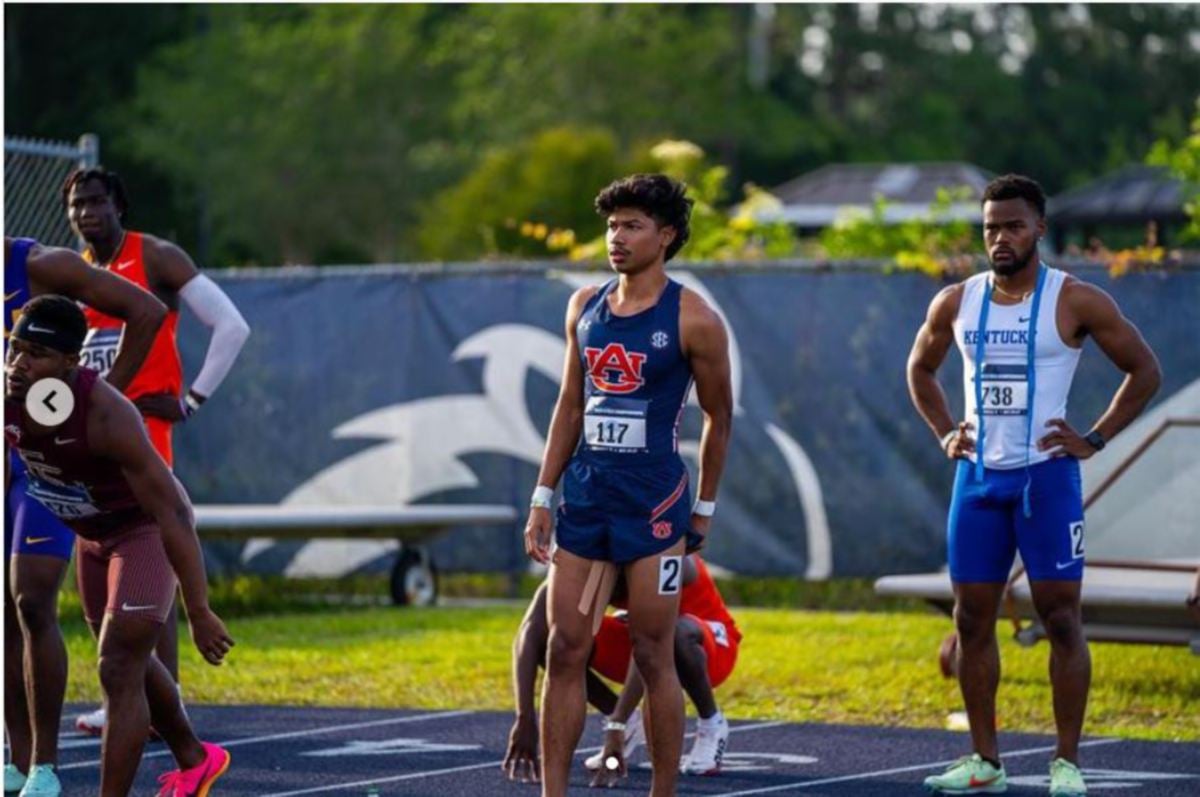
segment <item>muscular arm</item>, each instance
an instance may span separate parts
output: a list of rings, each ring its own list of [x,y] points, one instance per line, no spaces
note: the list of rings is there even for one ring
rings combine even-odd
[[[697,497],[702,500],[711,501],[715,500],[725,461],[731,429],[733,405],[727,332],[719,316],[697,295],[685,289],[681,307],[681,338],[696,386],[697,397],[704,417],[700,446],[700,473]]]
[[[535,692],[537,673],[545,660],[549,631],[546,612],[546,597],[548,585],[544,582],[538,589],[524,617],[513,643],[513,686],[518,719],[534,718],[536,714],[535,703]]]
[[[538,478],[538,484],[550,487],[555,486],[578,443],[582,427],[583,409],[583,383],[584,375],[579,353],[576,326],[584,305],[597,289],[593,286],[576,291],[569,302],[565,321],[566,347],[563,378],[548,434],[547,442]]]
[[[149,441],[140,415],[132,403],[110,390],[102,392],[104,386],[99,383],[95,389],[92,412],[89,418],[89,441],[95,454],[114,460],[119,466],[143,509],[154,518],[161,530],[167,554],[180,581],[183,597],[188,610],[208,606],[207,587],[198,538],[195,530],[190,503],[172,475]]]
[[[518,720],[533,719],[537,716],[534,703],[537,671],[544,666],[549,633],[546,610],[546,597],[548,585],[543,583],[538,589],[524,617],[513,643],[513,685]],[[589,669],[586,675],[588,702],[604,714],[610,714],[617,702],[617,696]]]
[[[190,257],[178,246],[170,242],[148,235],[144,235],[144,256],[147,278],[151,288],[157,296],[165,301],[171,301],[175,307],[174,298],[187,283],[198,275],[199,271]]]
[[[616,706],[611,715],[611,719],[617,722],[626,722],[642,700],[645,692],[645,686],[633,658],[631,656],[625,683],[618,698]]]
[[[930,303],[925,321],[917,332],[907,363],[907,380],[911,399],[916,409],[939,440],[956,427],[945,393],[936,375],[953,341],[953,324],[961,300],[962,285],[953,285],[941,290]]]
[[[1115,301],[1102,289],[1082,281],[1072,280],[1064,289],[1064,295],[1073,314],[1086,334],[1090,334],[1107,357],[1124,373],[1125,377],[1106,410],[1092,426],[1107,440],[1111,440],[1140,414],[1161,385],[1161,371],[1158,360],[1135,326],[1122,314]]]
[[[124,390],[140,369],[151,348],[158,330],[166,316],[166,306],[155,297],[132,283],[102,269],[93,267],[72,251],[58,248],[45,248],[29,260],[29,274],[35,294],[59,294],[83,303],[103,313],[125,321],[116,359],[107,378],[108,382],[119,390]]]
[[[200,272],[187,253],[172,242],[146,236],[146,263],[148,277],[157,295],[173,307],[178,307],[181,300],[212,333],[203,364],[191,384],[190,393],[199,401],[203,401],[214,393],[232,367],[250,334],[250,328],[237,308],[217,284]]]

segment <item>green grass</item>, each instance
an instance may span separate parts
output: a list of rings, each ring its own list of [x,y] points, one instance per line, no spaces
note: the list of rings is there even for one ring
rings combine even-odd
[[[519,605],[472,608],[409,609],[313,606],[310,601],[298,611],[270,616],[229,614],[229,627],[238,644],[224,667],[206,666],[187,641],[182,642],[182,678],[189,701],[230,704],[273,704],[423,708],[512,709],[509,675],[510,644],[523,609]],[[741,608],[735,613],[745,634],[736,671],[717,696],[730,717],[942,728],[947,713],[960,707],[956,683],[942,679],[936,665],[936,647],[951,627],[945,618],[923,611],[881,613]],[[1086,732],[1149,739],[1200,741],[1200,665],[1184,648],[1093,644],[1094,678]],[[1002,729],[1048,733],[1053,731],[1045,642],[1029,650],[1015,645],[1005,624],[999,627],[1004,669],[999,698],[999,719]],[[71,656],[70,701],[98,700],[94,645],[69,607],[73,596],[64,595],[64,628]]]

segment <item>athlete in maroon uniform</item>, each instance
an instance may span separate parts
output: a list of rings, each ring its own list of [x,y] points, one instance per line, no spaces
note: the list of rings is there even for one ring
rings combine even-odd
[[[172,601],[178,576],[195,644],[209,664],[219,665],[233,643],[221,620],[208,606],[204,567],[189,500],[151,444],[135,406],[91,370],[77,366],[87,324],[81,310],[67,298],[48,295],[30,301],[12,333],[6,360],[6,442],[23,460],[29,472],[29,492],[79,535],[82,544],[78,573],[85,614],[99,642],[99,675],[110,719],[104,731],[100,794],[105,797],[130,793],[146,738],[145,728],[152,723],[170,746],[180,769],[163,776],[162,797],[202,796],[229,765],[229,752],[195,737],[169,673],[151,654]],[[41,417],[50,427],[32,417],[25,399],[36,382],[53,378],[63,383],[73,396],[73,408],[65,419]]]

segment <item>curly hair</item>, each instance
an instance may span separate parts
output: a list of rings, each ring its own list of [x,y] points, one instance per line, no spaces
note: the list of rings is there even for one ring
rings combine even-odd
[[[1015,199],[1023,199],[1037,210],[1039,218],[1044,218],[1046,207],[1046,197],[1041,185],[1031,178],[1021,175],[1011,173],[995,178],[985,186],[981,202]]]
[[[635,174],[617,180],[605,187],[595,198],[595,210],[602,216],[608,216],[621,207],[640,210],[655,220],[659,226],[671,226],[676,230],[676,236],[666,249],[665,260],[669,261],[686,243],[690,236],[690,215],[694,202],[686,196],[687,185],[662,174]]]

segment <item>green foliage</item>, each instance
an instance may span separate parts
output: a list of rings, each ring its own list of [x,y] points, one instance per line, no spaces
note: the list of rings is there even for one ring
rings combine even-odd
[[[191,185],[208,185],[213,228],[219,253],[253,252],[267,263],[312,263],[329,250],[367,260],[391,259],[402,249],[419,206],[463,159],[445,126],[440,71],[428,61],[422,27],[436,11],[427,6],[313,6],[272,8],[219,6],[210,10],[211,27],[204,33],[158,51],[139,73],[138,90],[129,110],[129,144],[142,158],[165,165]]]
[[[649,153],[660,171],[689,184],[689,196],[695,201],[691,221],[691,239],[678,256],[683,260],[740,261],[770,257],[784,257],[794,254],[796,247],[795,234],[787,223],[761,221],[756,214],[771,209],[779,204],[769,193],[753,185],[745,185],[743,201],[733,210],[724,209],[729,169],[720,165],[707,165],[704,150],[689,141],[664,141],[653,147]]]
[[[1189,218],[1189,224],[1180,232],[1183,239],[1191,241],[1200,241],[1200,98],[1197,98],[1195,113],[1191,121],[1191,131],[1180,143],[1173,143],[1167,139],[1161,139],[1155,142],[1146,159],[1147,164],[1167,167],[1171,173],[1185,183],[1185,211]]]
[[[591,202],[598,189],[612,180],[619,172],[616,138],[605,129],[558,127],[540,133],[513,146],[496,148],[484,156],[479,166],[456,185],[438,195],[426,206],[418,236],[424,257],[445,260],[464,260],[496,255],[545,256],[548,244],[562,245],[561,230],[586,229],[599,224]]]
[[[1200,84],[1200,54],[1190,41],[1200,22],[1196,4],[1069,4],[917,5],[899,4],[647,5],[643,4],[303,5],[88,6],[11,4],[5,8],[6,110],[10,134],[73,138],[88,129],[101,134],[103,159],[123,172],[133,191],[135,225],[179,239],[186,249],[209,241],[210,264],[412,259],[419,254],[417,227],[429,218],[428,204],[495,156],[556,128],[608,132],[624,154],[665,138],[692,140],[727,169],[726,184],[773,186],[828,162],[966,160],[992,170],[1030,172],[1053,194],[1141,156],[1157,137],[1180,138]],[[717,251],[748,246],[728,229],[710,245]],[[533,251],[533,241],[513,240],[519,251]]]
[[[933,276],[969,271],[973,253],[979,249],[971,223],[954,214],[955,206],[972,201],[972,191],[969,187],[939,188],[926,216],[891,223],[886,218],[888,204],[882,196],[877,196],[869,214],[844,214],[831,226],[822,231],[819,241],[826,257],[835,259],[872,258],[890,258],[901,270],[918,270]]]
[[[689,197],[694,201],[690,239],[676,258],[681,261],[741,261],[772,257],[786,257],[795,253],[797,242],[793,231],[787,223],[763,221],[756,215],[760,212],[778,206],[778,201],[766,191],[747,184],[743,201],[734,209],[725,209],[729,168],[709,164],[702,149],[690,141],[666,140],[651,147],[639,160],[645,165],[628,171],[655,171],[664,173],[687,184]],[[606,239],[601,235],[571,250],[570,257],[577,260],[603,260]]]

